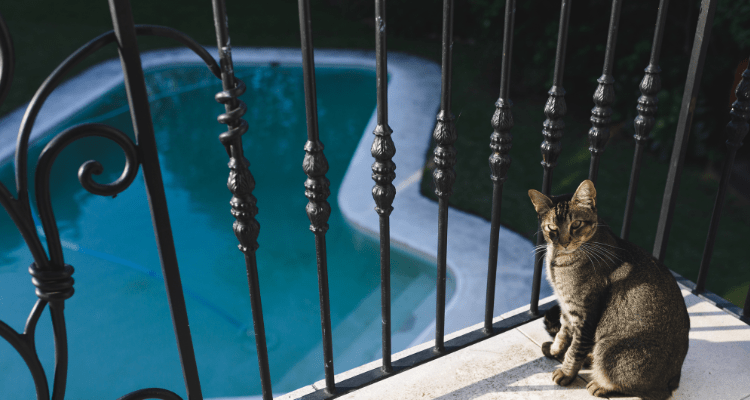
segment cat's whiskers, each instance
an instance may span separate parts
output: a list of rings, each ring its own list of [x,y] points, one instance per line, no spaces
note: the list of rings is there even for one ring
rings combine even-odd
[[[583,245],[579,247],[582,251],[585,256],[587,257],[594,268],[596,268],[596,267],[592,259],[589,255],[588,252]]]
[[[594,244],[589,244],[590,249],[594,252],[595,252],[601,257],[605,257],[609,259],[612,264],[616,264],[614,259],[612,257],[616,258],[621,261],[617,256],[610,252],[606,249],[598,246]]]
[[[619,258],[613,248],[622,250],[620,247],[609,245],[605,243],[599,242],[589,242],[594,246],[598,249],[598,250],[611,256],[622,262],[622,259]],[[602,247],[600,246],[603,245],[610,246],[610,248]]]
[[[607,246],[618,249],[623,250],[625,250],[621,248],[621,247],[613,245],[607,243],[592,241],[588,243],[591,243],[598,244]]]
[[[585,252],[606,265],[607,265],[607,263],[604,259],[599,253],[594,251],[593,247],[592,247],[586,243],[582,243],[581,247],[584,251]]]

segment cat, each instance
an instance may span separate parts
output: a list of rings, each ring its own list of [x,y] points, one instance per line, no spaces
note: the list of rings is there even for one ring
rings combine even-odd
[[[528,192],[539,218],[542,233],[546,242],[537,251],[546,250],[545,259],[547,277],[558,299],[560,318],[555,322],[554,310],[545,318],[548,331],[554,335],[554,341],[542,344],[543,355],[562,360],[562,367],[553,372],[552,381],[563,386],[571,384],[586,360],[591,364],[592,378],[586,387],[591,395],[602,397],[615,393],[640,397],[646,400],[668,399],[679,384],[682,366],[688,350],[689,318],[682,294],[670,270],[638,246],[617,237],[597,215],[596,191],[591,181],[584,180],[572,196],[559,196],[552,199],[533,189]]]

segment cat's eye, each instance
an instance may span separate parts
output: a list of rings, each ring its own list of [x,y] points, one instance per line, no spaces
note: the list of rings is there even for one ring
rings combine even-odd
[[[573,229],[580,228],[578,227],[582,226],[582,221],[578,220],[576,220],[572,222],[571,226]]]

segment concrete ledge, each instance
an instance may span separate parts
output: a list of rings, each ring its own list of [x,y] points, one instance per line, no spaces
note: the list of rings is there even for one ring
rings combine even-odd
[[[545,358],[541,352],[541,343],[552,340],[544,330],[543,320],[539,319],[517,328],[342,396],[341,399],[513,399],[592,399],[585,387],[591,378],[589,370],[582,370],[576,380],[568,387],[556,386],[551,379],[551,374],[561,363]],[[683,366],[680,386],[674,393],[671,399],[692,400],[712,399],[745,400],[750,397],[750,327],[729,313],[694,295],[683,286],[682,290],[691,320],[690,345],[688,354]],[[322,381],[279,398],[285,400],[296,399],[325,386]],[[378,361],[335,376],[337,382],[379,365]],[[394,355],[395,361],[433,344],[429,342]],[[496,318],[497,321],[527,310],[526,306]],[[482,326],[478,325],[447,336],[454,337]],[[618,399],[638,400],[634,397],[613,396]],[[539,302],[544,303],[555,297],[549,297]]]

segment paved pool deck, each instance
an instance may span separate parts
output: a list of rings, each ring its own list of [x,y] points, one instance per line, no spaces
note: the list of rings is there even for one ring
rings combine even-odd
[[[389,84],[388,88],[389,122],[397,152],[393,159],[397,168],[394,183],[397,191],[390,220],[392,245],[435,261],[437,253],[437,203],[422,196],[419,190],[426,156],[431,156],[430,141],[440,102],[440,66],[428,60],[400,53],[388,53]],[[449,212],[447,260],[449,276],[455,283],[455,291],[446,303],[445,333],[451,333],[473,325],[483,320],[485,299],[490,223],[482,218],[451,208]],[[99,64],[61,85],[52,93],[39,114],[30,141],[34,142],[43,132],[70,117],[91,101],[122,82],[121,62],[116,59]],[[374,160],[370,153],[377,116],[374,111],[346,173],[338,197],[339,206],[348,222],[377,239],[379,222],[371,192],[372,187],[371,166]],[[508,229],[500,228],[498,263],[494,304],[495,316],[528,304],[533,271],[531,242]],[[233,52],[234,63],[267,64],[274,62],[290,65],[301,65],[301,52],[297,49],[235,48]],[[316,66],[334,66],[375,68],[374,51],[315,50]],[[0,123],[0,162],[13,157],[17,134],[26,106],[8,114]],[[186,49],[147,52],[141,55],[144,68],[175,64],[190,64],[203,63],[198,56]],[[409,347],[434,340],[434,322],[416,336]],[[540,296],[544,297],[553,293],[544,279]],[[431,308],[427,300],[425,309],[434,314],[434,294]],[[492,129],[487,115],[487,144]],[[214,55],[215,48],[206,48]],[[301,387],[312,382],[300,382]],[[457,135],[461,141],[460,126]]]

